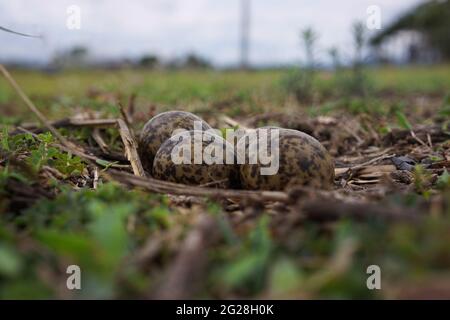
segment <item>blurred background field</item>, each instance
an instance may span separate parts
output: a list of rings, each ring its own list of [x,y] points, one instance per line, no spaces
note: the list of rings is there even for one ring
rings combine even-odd
[[[230,116],[238,116],[240,112],[259,112],[282,108],[296,102],[287,94],[282,84],[282,78],[286,75],[286,70],[265,70],[249,72],[237,71],[197,70],[165,71],[153,71],[128,69],[116,71],[98,70],[67,71],[55,74],[47,74],[34,71],[20,70],[14,71],[14,76],[28,94],[44,101],[36,103],[42,108],[66,115],[71,113],[70,107],[96,108],[96,103],[87,97],[90,91],[108,92],[126,97],[135,94],[145,107],[145,100],[157,105],[163,110],[178,105],[183,109],[209,108],[212,112],[223,103],[235,105],[236,110],[231,106],[223,111]],[[450,87],[450,65],[443,64],[430,66],[406,66],[402,67],[388,66],[367,69],[367,73],[371,81],[373,98],[398,101],[409,96],[425,96],[437,99],[444,98]],[[334,71],[320,71],[314,85],[316,100],[309,104],[303,104],[303,108],[313,108],[330,101],[338,101],[349,97],[343,92]],[[18,98],[2,78],[0,90],[0,100],[6,111],[9,105],[15,105],[11,108],[14,115],[31,116],[18,102]],[[243,103],[248,109],[241,109]],[[350,69],[343,72],[349,75]]]

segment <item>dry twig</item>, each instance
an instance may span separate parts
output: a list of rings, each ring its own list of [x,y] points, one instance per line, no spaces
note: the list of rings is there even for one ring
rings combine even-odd
[[[29,109],[33,112],[41,123],[66,147],[70,149],[74,148],[74,145],[61,135],[51,124],[46,118],[38,109],[21,88],[14,79],[4,66],[0,63],[0,70],[6,79],[11,85],[21,98]]]
[[[96,127],[96,128],[93,129],[92,133],[92,137],[97,144],[100,148],[102,152],[106,154],[109,152],[109,148],[108,146],[102,137],[100,131],[100,129]]]
[[[127,157],[131,164],[133,171],[136,176],[145,177],[145,172],[142,165],[137,149],[137,143],[132,133],[127,125],[123,119],[117,119],[117,122],[122,140],[124,144]]]
[[[140,177],[115,170],[109,170],[106,175],[115,180],[122,183],[137,187],[141,187],[154,192],[169,194],[180,195],[200,196],[222,199],[226,198],[237,199],[247,199],[257,201],[272,201],[289,202],[289,197],[285,192],[273,191],[250,191],[227,189],[206,188],[169,182],[155,179],[150,177]]]

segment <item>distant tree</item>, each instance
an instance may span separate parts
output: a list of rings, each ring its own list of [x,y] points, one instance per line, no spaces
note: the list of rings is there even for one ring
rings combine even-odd
[[[368,92],[370,88],[370,80],[368,76],[364,67],[364,49],[366,45],[367,41],[364,22],[360,21],[355,21],[352,26],[353,43],[354,49],[353,68],[353,74],[348,80],[346,84],[345,83],[342,85],[346,86],[349,93],[355,94],[361,96],[367,96]]]
[[[84,67],[88,63],[89,51],[86,47],[82,46],[75,46],[70,49],[66,51],[58,53],[53,57],[52,64],[51,62],[52,67],[61,68],[77,68]]]
[[[152,69],[159,65],[159,58],[155,55],[143,55],[139,61],[139,66],[147,68]]]
[[[188,68],[198,69],[199,68],[210,68],[211,66],[210,62],[204,58],[197,55],[193,53],[187,55],[184,61],[183,66],[183,67]]]
[[[82,46],[76,46],[69,50],[68,55],[69,56],[73,58],[79,59],[83,59],[87,57],[88,53],[88,49],[86,47]]]
[[[336,70],[334,71],[338,71],[340,70],[342,66],[341,64],[340,53],[337,47],[332,47],[328,49],[327,52],[331,60],[333,68]]]
[[[174,70],[181,68],[183,66],[183,62],[176,58],[172,59],[171,59],[164,64],[165,69]]]
[[[318,37],[318,35],[311,27],[307,27],[301,31],[301,40],[302,40],[305,52],[306,62],[306,68],[310,70],[314,70],[316,66],[315,58],[314,53],[315,49],[315,45],[317,41]]]
[[[89,52],[87,48],[83,46],[76,46],[69,50],[69,51],[67,55],[67,58],[70,65],[77,66],[84,66],[87,62]]]
[[[363,62],[363,50],[366,43],[365,28],[365,26],[362,21],[357,21],[353,23],[352,27],[352,31],[354,46],[354,60],[353,62],[355,70],[359,68]]]
[[[387,26],[379,33],[372,38],[370,42],[375,47],[380,45],[391,36],[400,31],[410,30],[419,32],[425,36],[426,44],[432,48],[438,50],[444,60],[450,61],[450,38],[449,34],[450,26],[450,0],[431,0],[420,4],[415,7],[401,16],[391,24]],[[417,55],[418,48],[409,48],[413,60]]]
[[[314,94],[314,88],[313,86],[316,75],[316,71],[317,63],[315,57],[316,44],[319,36],[312,27],[308,27],[301,30],[300,35],[301,44],[304,50],[305,60],[297,69],[290,70],[281,80],[281,84],[289,94],[293,94],[299,103],[308,103],[312,102]]]

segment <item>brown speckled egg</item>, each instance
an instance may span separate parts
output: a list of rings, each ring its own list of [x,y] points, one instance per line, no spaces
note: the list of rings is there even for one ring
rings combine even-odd
[[[139,144],[139,152],[143,166],[146,171],[151,172],[154,158],[162,143],[172,136],[177,129],[192,130],[196,129],[199,130],[207,130],[212,128],[207,123],[197,116],[191,113],[182,111],[170,111],[168,112],[160,113],[148,121],[143,128],[140,135]],[[194,123],[197,121],[201,126],[200,128],[194,128]]]
[[[272,134],[272,130],[278,129],[279,135],[278,142],[279,148],[278,157],[279,161],[278,166],[278,170],[276,172],[276,165],[273,166],[272,174],[263,175],[260,169],[270,167],[267,161],[262,164],[259,156],[255,162],[250,162],[248,156],[257,154],[258,140],[254,138],[252,143],[248,132],[238,143],[237,152],[241,156],[245,155],[245,159],[241,161],[239,166],[240,176],[240,181],[243,188],[251,190],[282,190],[297,185],[305,185],[327,189],[331,188],[334,182],[334,163],[332,158],[325,148],[313,137],[305,133],[295,130],[272,127],[266,127],[266,133],[271,132],[267,136],[265,147],[267,156],[271,155],[271,147],[273,143],[276,147],[276,136]],[[262,128],[254,130],[257,137],[262,136]],[[275,152],[274,157],[278,156]]]
[[[191,185],[207,185],[211,187],[215,187],[228,188],[234,184],[238,175],[237,168],[235,161],[233,146],[218,135],[209,132],[204,132],[191,130],[173,136],[163,143],[155,156],[153,166],[153,176],[158,179]],[[176,163],[185,157],[188,163]],[[212,156],[208,161],[204,156],[205,154]],[[194,148],[194,142],[198,143],[199,148]],[[174,160],[173,154],[180,158]]]

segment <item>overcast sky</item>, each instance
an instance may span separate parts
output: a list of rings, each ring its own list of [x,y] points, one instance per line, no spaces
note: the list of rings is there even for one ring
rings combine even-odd
[[[0,0],[0,26],[22,32],[44,34],[44,40],[25,38],[0,31],[0,60],[19,59],[46,61],[53,56],[55,52],[76,45],[86,45],[97,58],[137,57],[145,53],[153,53],[167,57],[177,57],[189,52],[199,53],[219,65],[230,65],[239,62],[239,36],[240,0],[91,0]],[[285,63],[295,62],[300,59],[299,30],[309,25],[314,27],[320,34],[319,51],[324,52],[331,46],[337,46],[343,51],[348,51],[352,43],[349,31],[353,21],[367,19],[366,9],[371,5],[377,5],[381,8],[382,27],[386,25],[401,13],[417,4],[418,0],[251,0],[251,39],[250,60],[252,64]],[[81,30],[70,30],[66,27],[67,15],[66,10],[71,5],[78,5],[81,10]]]

